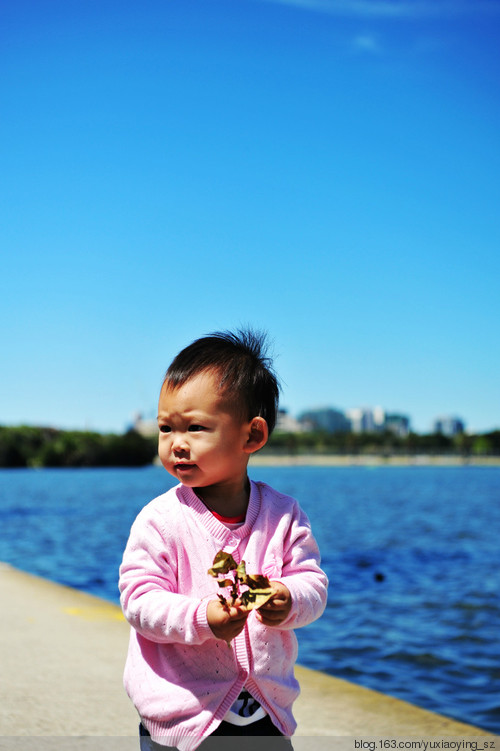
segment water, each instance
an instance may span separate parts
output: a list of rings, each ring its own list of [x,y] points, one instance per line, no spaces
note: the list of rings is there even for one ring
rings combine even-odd
[[[500,469],[471,467],[439,468],[410,467],[354,468],[253,468],[250,475],[298,498],[308,514],[323,555],[323,565],[330,579],[329,601],[323,618],[299,632],[299,663],[375,689],[496,733],[500,732],[500,551]],[[118,602],[117,572],[131,523],[144,503],[176,483],[160,468],[139,469],[49,470],[0,470],[0,559],[17,567]]]

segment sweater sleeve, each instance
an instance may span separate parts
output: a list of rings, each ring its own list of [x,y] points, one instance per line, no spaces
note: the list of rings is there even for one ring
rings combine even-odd
[[[166,540],[154,515],[148,512],[147,507],[139,515],[133,525],[120,568],[119,586],[122,609],[127,620],[137,632],[151,641],[158,643],[167,643],[200,644],[213,636],[206,617],[207,602],[197,597],[186,595],[178,592],[174,546]]]
[[[292,607],[287,619],[278,627],[288,629],[294,629],[307,625],[320,617],[326,607],[328,587],[328,580],[326,575],[320,567],[320,552],[311,530],[309,521],[305,513],[298,506],[297,511],[293,516],[286,537],[282,573],[276,580],[280,581],[289,589],[292,600]]]

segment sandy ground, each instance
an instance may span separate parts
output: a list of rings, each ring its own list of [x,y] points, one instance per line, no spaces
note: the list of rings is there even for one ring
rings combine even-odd
[[[63,750],[94,751],[99,748],[139,751],[136,713],[122,687],[122,673],[128,642],[129,628],[118,608],[110,603],[0,564],[0,594],[2,605],[0,636],[0,749],[15,751]],[[299,727],[293,741],[296,751],[343,749],[354,751],[357,738],[377,738],[376,747],[365,746],[363,751],[378,751],[384,739],[399,737],[439,738],[450,736],[486,739],[487,733],[384,695],[302,667],[296,669],[302,692],[294,708]]]
[[[263,453],[258,453],[251,456],[250,463],[256,466],[334,466],[342,467],[349,466],[366,466],[370,467],[387,466],[485,466],[500,467],[500,457],[470,457],[439,455],[403,455],[399,456],[393,455],[386,456],[378,455],[362,455],[312,454],[278,455]]]

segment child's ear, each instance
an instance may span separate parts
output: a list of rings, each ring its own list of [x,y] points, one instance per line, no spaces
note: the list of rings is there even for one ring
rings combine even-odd
[[[245,446],[246,453],[254,453],[263,447],[267,442],[269,434],[267,422],[264,418],[259,416],[252,419],[249,425],[248,437]]]

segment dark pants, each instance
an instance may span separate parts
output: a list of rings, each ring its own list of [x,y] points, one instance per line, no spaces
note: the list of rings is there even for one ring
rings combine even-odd
[[[234,738],[238,736],[238,751],[294,751],[289,739],[281,734],[279,730],[274,726],[270,718],[267,716],[263,719],[245,726],[237,726],[223,721],[211,735],[201,743],[199,747],[200,751],[234,751]],[[164,746],[153,741],[145,727],[140,723],[140,751],[176,751],[175,747]],[[221,736],[227,737],[227,742],[221,741]]]

